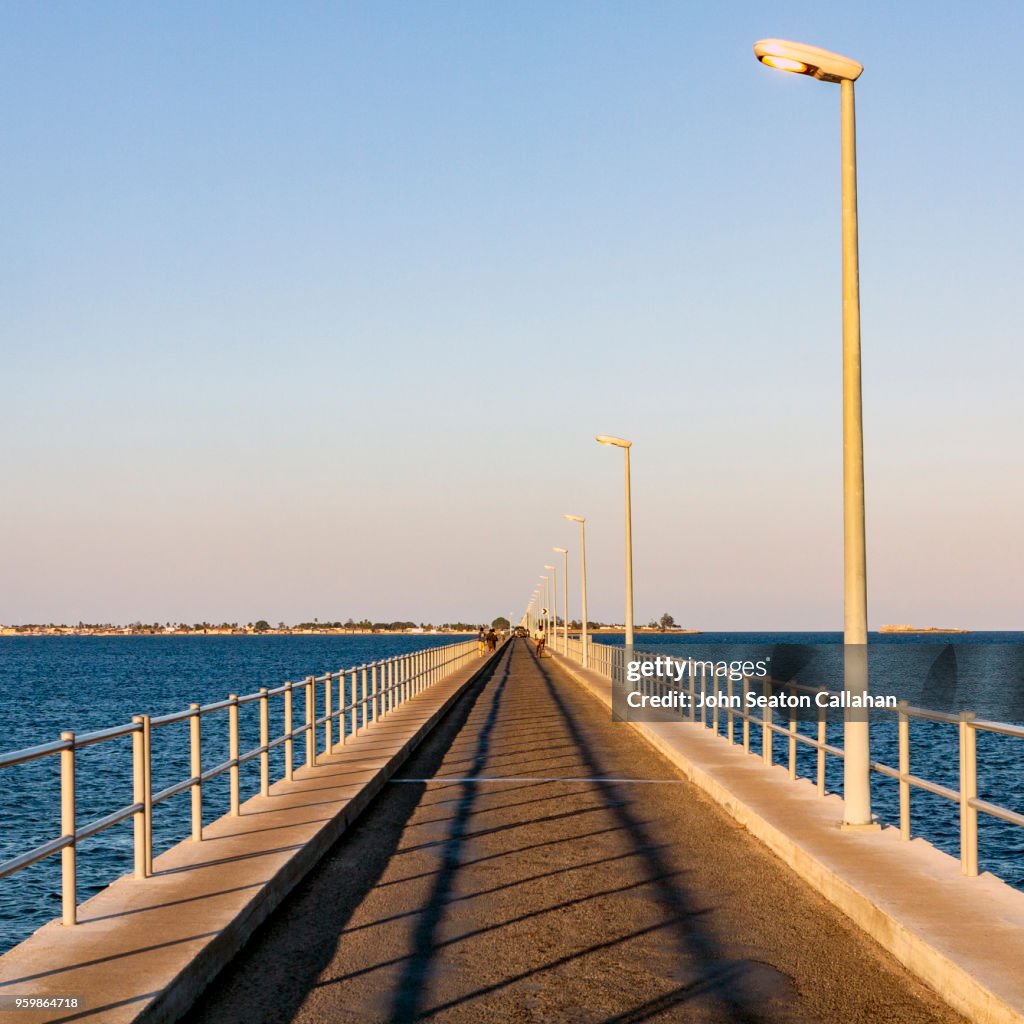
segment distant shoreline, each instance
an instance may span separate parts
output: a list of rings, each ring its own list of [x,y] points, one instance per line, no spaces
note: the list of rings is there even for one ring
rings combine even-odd
[[[243,630],[215,630],[165,631],[112,629],[108,630],[76,630],[70,629],[36,630],[18,630],[11,628],[2,628],[0,636],[21,637],[166,637],[226,637],[313,636],[439,636],[462,636],[475,635],[477,630],[461,631],[435,630],[407,631],[403,630],[357,630],[335,629],[313,630],[284,630],[274,629],[265,631]]]

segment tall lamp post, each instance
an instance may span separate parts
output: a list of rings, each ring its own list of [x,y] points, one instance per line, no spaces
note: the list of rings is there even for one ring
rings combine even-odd
[[[563,554],[563,655],[568,656],[568,549],[560,547],[553,547],[552,551]]]
[[[550,641],[550,610],[551,606],[550,595],[550,581],[548,576],[543,575],[539,577],[542,582],[542,600],[546,606],[542,609],[544,625],[545,639]]]
[[[843,454],[844,538],[844,688],[857,694],[867,690],[867,608],[860,323],[854,82],[862,72],[862,65],[851,59],[819,48],[785,40],[765,39],[754,44],[754,55],[765,65],[784,71],[800,74],[840,85],[841,120],[842,288],[843,328]],[[844,722],[844,828],[863,829],[874,828],[871,812],[869,726],[865,715],[846,710]]]
[[[552,630],[551,643],[553,652],[556,646],[557,636],[557,570],[555,566],[551,565],[545,565],[544,567],[551,572],[552,588],[552,597],[551,601],[552,617]]]
[[[599,443],[621,448],[624,452],[625,480],[625,628],[626,661],[630,660],[634,639],[633,606],[633,583],[631,529],[630,459],[631,441],[608,435],[597,435],[596,439]]]
[[[569,514],[564,514],[563,519],[578,523],[580,527],[580,554],[581,576],[581,631],[582,667],[588,668],[588,642],[587,599],[585,546],[585,517]]]

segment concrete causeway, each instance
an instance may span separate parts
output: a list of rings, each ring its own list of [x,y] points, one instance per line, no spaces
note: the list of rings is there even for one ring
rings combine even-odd
[[[425,691],[318,763],[211,825],[202,844],[185,841],[156,859],[151,880],[122,879],[80,907],[81,926],[48,925],[0,960],[0,994],[80,996],[86,1008],[72,1013],[0,1012],[3,1023],[172,1021],[200,1024],[538,1021],[619,1024],[644,1021],[891,1024],[1024,1022],[1024,896],[992,878],[964,879],[953,860],[920,841],[901,845],[889,829],[869,835],[839,832],[840,805],[691,723],[612,723],[609,681],[555,656],[538,660],[531,643],[516,641]]]
[[[569,677],[554,658],[537,659],[531,645],[517,641],[502,652],[490,677],[470,690],[363,816],[262,928],[232,967],[213,983],[186,1018],[189,1024],[250,1024],[254,1021],[332,1022],[628,1022],[651,1021],[909,1024],[957,1021],[961,1018],[707,797],[627,725],[612,723],[607,707]]]

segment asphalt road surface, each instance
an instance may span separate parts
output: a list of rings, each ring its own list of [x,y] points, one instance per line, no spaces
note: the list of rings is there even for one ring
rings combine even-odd
[[[625,724],[612,724],[607,710],[522,640],[509,645],[488,678],[469,692],[318,868],[257,933],[236,963],[210,988],[187,1019],[192,1024],[411,1022],[627,1024],[640,1021],[913,1024],[962,1020],[675,771]]]

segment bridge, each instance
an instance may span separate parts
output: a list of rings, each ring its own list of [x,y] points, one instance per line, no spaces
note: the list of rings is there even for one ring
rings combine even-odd
[[[102,823],[64,824],[65,922],[54,921],[0,959],[0,1018],[21,1021],[452,1021],[957,1021],[1024,1021],[1024,896],[991,876],[970,877],[955,860],[921,841],[903,842],[897,828],[870,833],[841,832],[839,799],[744,750],[748,720],[727,739],[698,721],[614,722],[610,713],[615,651],[593,645],[586,670],[572,645],[541,659],[529,642],[515,639],[487,657],[470,643],[359,672],[343,672],[181,713],[194,740],[204,714],[228,713],[234,722],[228,760],[158,793],[147,790],[146,743],[175,716],[126,726],[141,753],[134,802]],[[74,896],[75,841],[129,818],[135,823],[137,870],[79,906]],[[200,809],[191,838],[152,858],[151,820],[153,804],[187,794]],[[202,784],[220,771],[232,779],[228,814],[203,825]],[[238,746],[237,717],[247,701],[261,711],[260,744],[244,754]],[[74,736],[17,756],[73,759],[76,744],[106,741]],[[14,1011],[11,1000],[26,995],[76,999],[72,1007]],[[251,761],[261,769],[261,793],[240,802],[237,775]],[[274,698],[286,702],[285,732],[270,739],[267,708]],[[267,755],[286,748],[286,777],[270,782]],[[295,690],[306,698],[302,725],[291,721]]]

